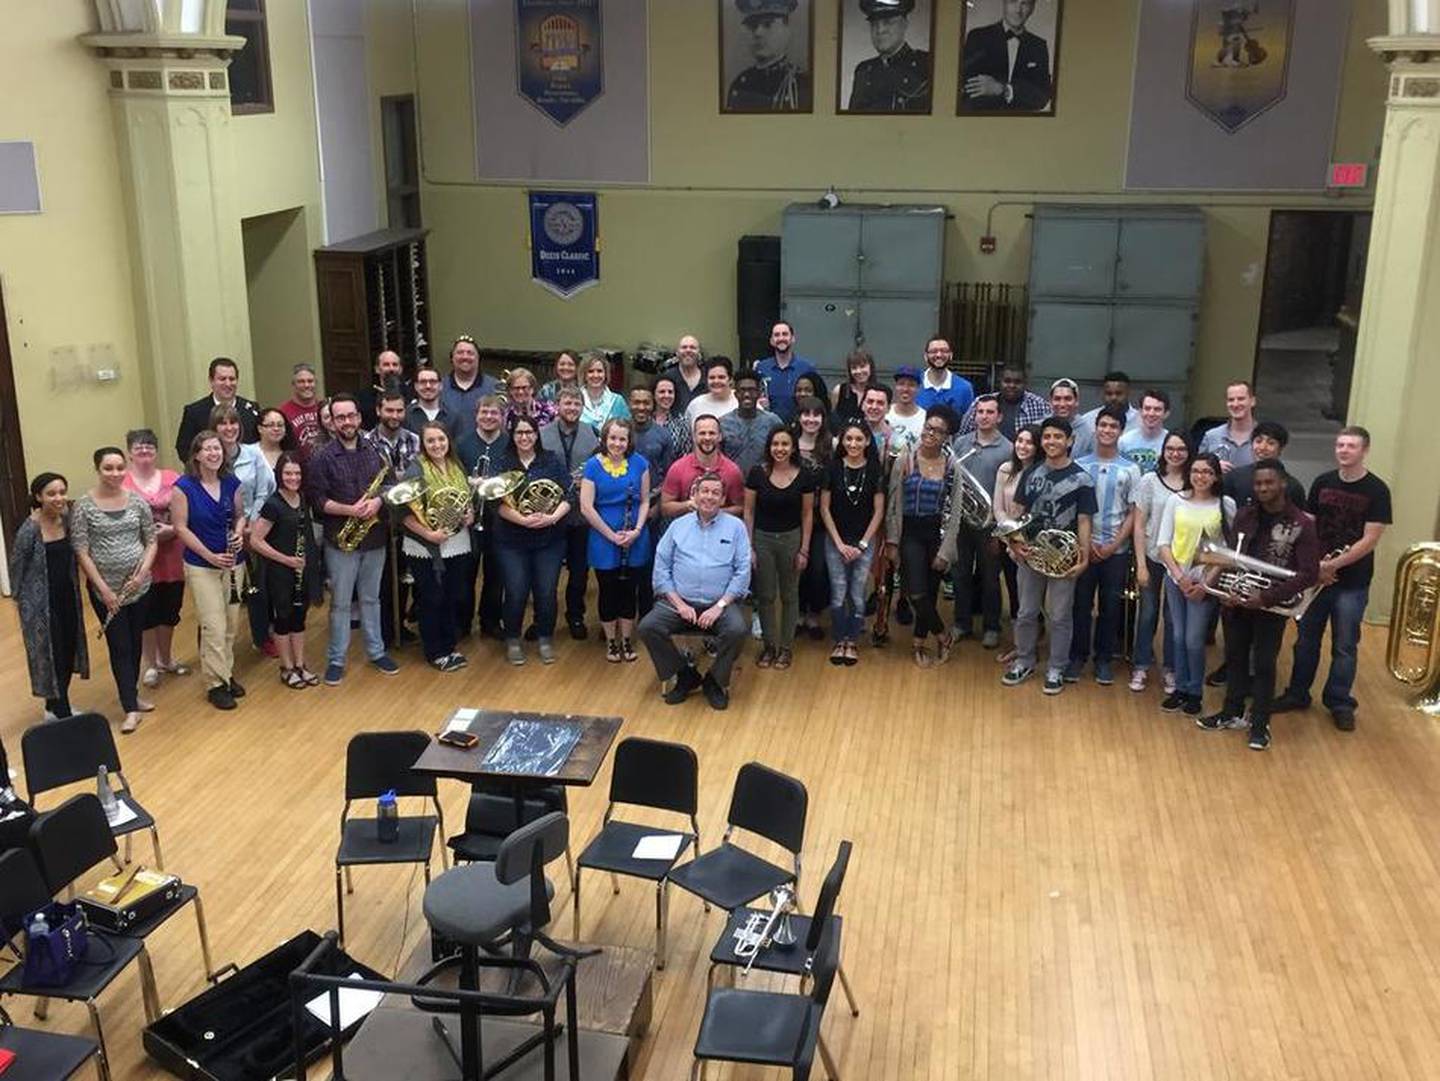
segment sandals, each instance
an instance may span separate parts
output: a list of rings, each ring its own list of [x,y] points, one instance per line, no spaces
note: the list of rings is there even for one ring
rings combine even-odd
[[[120,726],[120,733],[127,734],[134,732],[138,727],[142,720],[140,712],[132,712],[127,713]]]
[[[184,676],[191,673],[191,668],[182,663],[172,661],[169,665],[157,665],[160,672],[178,676]]]
[[[923,641],[917,640],[913,646],[913,655],[916,665],[920,668],[924,669],[932,667],[935,662]]]
[[[858,654],[854,641],[847,641],[843,646],[843,658],[842,663],[846,666],[855,666],[858,662]]]
[[[948,634],[943,633],[936,636],[936,650],[935,665],[942,665],[947,661],[954,647],[954,639]]]
[[[846,649],[845,643],[841,642],[836,644],[832,650],[829,657],[829,662],[833,665],[840,666],[845,664]]]
[[[161,671],[157,668],[152,666],[145,669],[141,681],[144,686],[148,688],[153,688],[159,685],[161,675]]]
[[[791,666],[792,660],[792,651],[787,648],[781,648],[776,652],[772,667],[777,670],[787,669]]]
[[[321,681],[321,677],[306,668],[302,667],[298,669],[307,687],[311,687],[318,686]]]
[[[767,669],[772,667],[775,659],[775,651],[773,647],[769,645],[765,645],[762,649],[755,662],[756,669]]]
[[[305,689],[308,685],[301,670],[297,668],[281,669],[280,680],[288,687],[292,689]]]

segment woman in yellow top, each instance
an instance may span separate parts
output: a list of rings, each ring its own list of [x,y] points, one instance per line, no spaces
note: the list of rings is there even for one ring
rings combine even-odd
[[[1188,464],[1185,489],[1169,500],[1163,512],[1158,537],[1158,554],[1167,571],[1167,603],[1172,606],[1176,689],[1160,704],[1163,711],[1199,715],[1202,711],[1203,682],[1205,667],[1205,644],[1211,611],[1217,602],[1204,588],[1205,567],[1195,562],[1202,542],[1207,539],[1223,542],[1224,521],[1235,512],[1233,501],[1220,495],[1221,467],[1215,454],[1195,455]]]

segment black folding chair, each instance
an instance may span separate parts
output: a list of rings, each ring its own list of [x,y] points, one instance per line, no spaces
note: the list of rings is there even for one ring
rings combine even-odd
[[[698,798],[698,763],[694,750],[681,744],[634,737],[623,740],[616,748],[609,797],[601,832],[589,842],[578,860],[574,884],[573,931],[578,941],[580,933],[580,871],[586,868],[610,872],[614,894],[619,894],[618,874],[654,881],[656,890],[656,968],[664,969],[668,918],[668,875],[687,847],[698,852],[699,827],[696,818]],[[682,840],[674,855],[667,858],[638,859],[633,854],[640,839],[663,831],[614,819],[617,803],[664,810],[688,816],[692,832],[681,833]]]
[[[157,826],[153,818],[135,799],[130,783],[124,774],[108,720],[99,713],[83,713],[33,726],[23,733],[21,747],[29,802],[34,805],[39,794],[70,784],[87,780],[94,783],[101,765],[105,766],[128,820],[109,827],[115,836],[124,838],[124,864],[130,864],[132,835],[141,830],[150,831],[156,868],[163,871],[163,858]]]
[[[96,1059],[97,1072],[100,1071],[98,1043],[90,1039],[15,1026],[8,1013],[0,1006],[0,1049],[15,1054],[14,1073],[6,1072],[6,1081],[63,1081],[73,1076],[91,1059]]]
[[[691,1081],[703,1080],[705,1063],[712,1060],[791,1068],[793,1081],[809,1081],[817,1048],[827,1076],[834,1081],[840,1076],[820,1034],[824,1014],[839,962],[840,928],[832,922],[824,930],[814,958],[812,987],[808,995],[791,994],[731,988],[713,988],[709,990],[695,1045]]]
[[[113,858],[117,848],[98,798],[89,792],[71,797],[54,810],[40,814],[30,829],[30,845],[48,889],[54,895],[63,890],[73,894],[73,883],[97,865]],[[182,883],[178,896],[159,911],[119,933],[126,937],[144,940],[188,904],[193,904],[206,980],[213,983],[219,979],[212,960],[204,911],[197,886]]]
[[[36,998],[35,1016],[44,1020],[49,998],[85,1003],[99,1048],[97,1060],[102,1081],[110,1081],[109,1062],[97,998],[134,959],[139,961],[143,1007],[147,1023],[154,1021],[159,1013],[155,992],[153,970],[141,940],[90,929],[86,953],[69,984],[61,987],[37,987],[24,984],[23,952],[15,941],[23,938],[23,928],[4,942],[17,962],[0,980],[0,996],[13,995]],[[20,926],[24,918],[50,902],[52,896],[29,850],[12,849],[0,855],[0,922],[7,930]]]
[[[712,904],[729,912],[791,881],[798,889],[808,798],[803,782],[753,761],[739,768],[727,817],[727,825],[721,845],[670,871],[668,881],[702,898],[707,907]],[[764,837],[791,852],[794,869],[779,867],[730,842],[736,828]]]
[[[806,916],[798,912],[790,917],[791,927],[798,941],[803,941],[803,949],[772,946],[758,950],[753,959],[736,954],[737,935],[754,921],[765,921],[770,915],[769,911],[743,906],[733,911],[710,956],[711,967],[707,973],[707,985],[717,966],[750,967],[754,970],[798,976],[803,984],[812,975],[816,956],[825,930],[832,925],[837,935],[842,931],[842,918],[834,911],[847,871],[852,848],[851,841],[841,840],[835,860],[822,883],[813,915]],[[859,1017],[859,1009],[842,965],[837,964],[837,974],[850,1006],[852,1016]]]
[[[422,863],[427,884],[430,880],[430,857],[438,830],[443,836],[443,818],[434,777],[414,772],[411,766],[429,745],[430,736],[420,731],[358,733],[347,744],[345,802],[340,824],[341,840],[335,857],[335,879],[339,941],[345,944],[344,895],[353,892],[351,868],[358,865]],[[392,842],[379,841],[376,818],[349,818],[351,802],[358,799],[375,799],[392,789],[398,797],[428,797],[436,814],[398,817],[398,838]],[[449,866],[442,846],[441,851],[442,869]]]

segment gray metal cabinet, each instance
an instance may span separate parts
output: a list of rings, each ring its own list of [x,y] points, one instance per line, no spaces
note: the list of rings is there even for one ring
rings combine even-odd
[[[1107,369],[1125,370],[1135,386],[1156,386],[1168,390],[1173,401],[1172,424],[1186,416],[1185,393],[1192,365],[1204,270],[1205,218],[1200,211],[1182,207],[1111,206],[1042,206],[1035,209],[1031,256],[1028,360],[1034,385],[1042,386],[1064,375],[1080,381],[1084,406],[1098,405],[1100,381]]]
[[[940,322],[945,211],[943,207],[848,205],[825,211],[810,203],[787,206],[782,226],[781,313],[796,328],[797,352],[813,360],[828,378],[844,372],[844,356],[859,344],[871,350],[883,372],[901,363],[919,363],[925,343]]]

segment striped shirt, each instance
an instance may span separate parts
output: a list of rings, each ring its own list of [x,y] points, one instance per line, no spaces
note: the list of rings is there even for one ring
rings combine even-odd
[[[1076,462],[1090,477],[1095,489],[1097,512],[1092,522],[1092,543],[1107,544],[1113,541],[1138,498],[1141,473],[1133,462],[1119,456],[1103,459],[1092,453],[1079,458]],[[1130,546],[1128,540],[1116,551],[1128,551]]]

